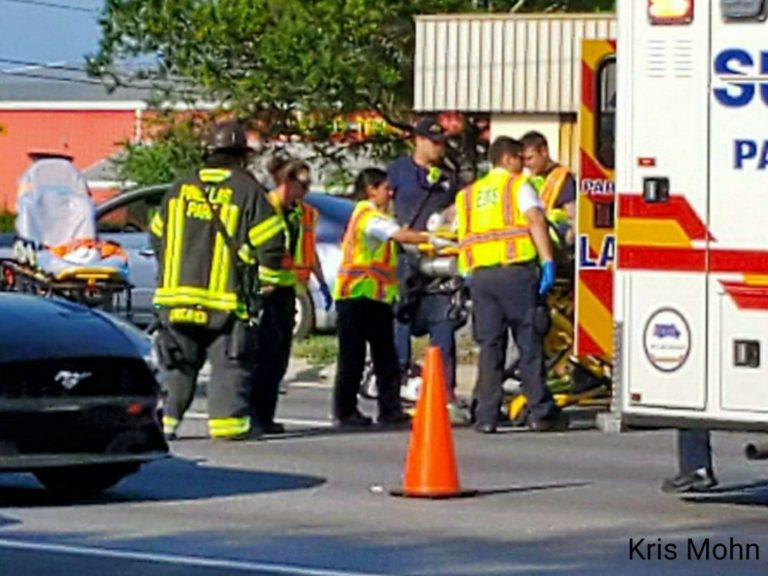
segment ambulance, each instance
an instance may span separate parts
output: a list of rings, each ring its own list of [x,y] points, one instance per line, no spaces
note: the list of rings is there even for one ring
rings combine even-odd
[[[584,44],[584,104],[581,111],[582,148],[577,242],[576,355],[612,356],[614,410],[625,426],[636,427],[694,427],[764,431],[768,429],[768,140],[768,0],[618,0],[618,45],[610,41]]]

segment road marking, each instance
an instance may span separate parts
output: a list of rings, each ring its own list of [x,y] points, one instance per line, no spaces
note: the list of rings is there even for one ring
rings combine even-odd
[[[319,420],[295,418],[279,418],[277,421],[284,424],[294,426],[318,428],[316,427],[327,428],[332,427],[332,423],[328,420]],[[208,420],[208,414],[204,412],[188,412],[184,417],[191,420]]]
[[[202,568],[212,568],[246,572],[268,572],[293,576],[386,576],[381,574],[377,574],[329,569],[318,569],[282,564],[242,561],[194,556],[187,556],[130,551],[92,547],[52,544],[4,539],[0,539],[0,548],[15,550],[54,553],[75,556],[91,557],[145,562]]]

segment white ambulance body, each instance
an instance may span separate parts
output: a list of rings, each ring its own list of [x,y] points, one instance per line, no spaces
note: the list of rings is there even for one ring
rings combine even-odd
[[[768,430],[768,20],[768,0],[619,0],[617,143],[616,269],[614,299],[614,376],[622,421],[631,426],[682,426],[748,430]]]

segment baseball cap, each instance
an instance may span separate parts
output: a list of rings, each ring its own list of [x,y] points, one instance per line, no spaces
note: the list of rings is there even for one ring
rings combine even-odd
[[[444,129],[435,117],[425,117],[418,121],[414,127],[413,134],[426,138],[436,143],[444,143],[446,139],[446,134]]]

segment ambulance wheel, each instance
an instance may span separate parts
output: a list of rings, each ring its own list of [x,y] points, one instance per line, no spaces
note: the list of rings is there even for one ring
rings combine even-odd
[[[314,309],[312,297],[307,291],[296,295],[295,316],[294,332],[293,333],[295,339],[304,339],[310,336],[314,328],[315,321],[314,316]]]

